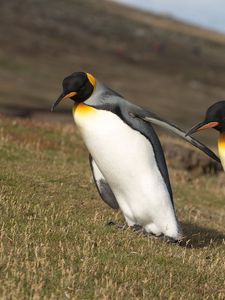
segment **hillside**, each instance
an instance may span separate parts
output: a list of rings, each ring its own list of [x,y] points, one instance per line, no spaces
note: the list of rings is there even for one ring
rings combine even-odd
[[[108,208],[99,197],[92,180],[88,164],[88,154],[74,126],[57,123],[49,123],[0,117],[0,161],[1,165],[0,186],[0,299],[143,299],[224,299],[224,277],[225,267],[224,263],[225,249],[224,173],[201,176],[175,166],[169,168],[174,194],[174,199],[178,217],[181,223],[186,237],[181,245],[169,244],[160,240],[138,234],[130,229],[120,230],[106,225],[107,221],[112,219],[123,224],[124,220],[121,214]],[[186,149],[183,143],[173,139],[172,143],[180,146],[180,153]],[[166,153],[171,142],[168,138],[163,138]]]
[[[217,99],[224,99],[225,89],[224,85],[225,69],[225,36],[220,34],[201,29],[167,18],[134,10],[109,1],[97,0],[77,1],[63,1],[57,0],[43,1],[20,0],[16,1],[2,1],[0,5],[0,15],[1,29],[0,41],[1,45],[0,54],[0,111],[9,114],[27,116],[34,116],[47,119],[58,118],[61,114],[49,115],[49,108],[60,92],[62,79],[70,73],[76,70],[87,70],[132,101],[148,108],[177,123],[185,128],[201,118],[206,107]],[[60,107],[58,111],[64,112],[68,111],[70,104]]]

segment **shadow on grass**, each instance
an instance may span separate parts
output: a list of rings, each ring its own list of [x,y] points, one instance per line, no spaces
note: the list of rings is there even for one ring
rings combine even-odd
[[[205,227],[202,227],[198,225],[190,223],[181,223],[183,230],[184,235],[185,237],[183,241],[182,241],[180,245],[184,247],[191,248],[200,248],[207,247],[211,245],[213,246],[223,244],[225,240],[225,235],[217,230]]]
[[[182,230],[183,228],[184,239],[178,243],[179,246],[187,248],[202,248],[212,246],[220,245],[224,243],[225,245],[225,234],[222,233],[214,229],[210,229],[206,227],[202,227],[198,225],[190,223],[181,222]],[[117,224],[114,220],[110,220],[106,222],[107,227],[108,226],[113,226],[118,229],[123,230],[128,230],[132,229],[135,232],[141,234],[146,237],[158,239],[153,235],[143,232],[143,228],[141,226],[137,225],[131,226],[133,227],[128,227],[127,224]],[[166,240],[166,242],[170,242],[170,240]]]

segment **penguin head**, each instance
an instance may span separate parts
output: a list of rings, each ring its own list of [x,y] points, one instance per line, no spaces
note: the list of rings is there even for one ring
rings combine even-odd
[[[52,106],[51,111],[53,111],[56,106],[63,100],[70,99],[78,103],[82,102],[88,99],[92,94],[95,88],[96,84],[96,80],[90,73],[80,72],[75,72],[65,78],[64,79],[62,83],[63,88],[63,92],[62,93]]]
[[[219,131],[220,133],[225,132],[225,100],[217,102],[216,103],[209,107],[206,113],[205,118],[203,121],[195,125],[187,132],[186,136],[194,133],[197,131],[210,128],[213,128]]]

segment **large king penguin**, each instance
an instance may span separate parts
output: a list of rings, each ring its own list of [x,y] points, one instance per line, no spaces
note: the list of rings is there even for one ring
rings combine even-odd
[[[112,208],[121,210],[129,226],[139,225],[147,232],[159,236],[165,236],[174,241],[181,240],[182,232],[176,217],[175,212],[171,187],[163,151],[159,140],[150,123],[158,124],[168,128],[185,139],[185,133],[175,126],[138,106],[126,101],[123,97],[104,85],[90,74],[83,72],[75,72],[63,80],[63,92],[53,105],[52,111],[61,100],[70,99],[74,101],[73,112],[74,120],[80,131],[85,144],[90,154],[90,165],[96,185],[102,199]],[[215,154],[202,144],[190,137],[186,137],[187,140],[213,158],[218,160]]]
[[[205,119],[199,123],[195,125],[188,131],[186,135],[188,136],[198,131],[205,129],[213,128],[217,130],[219,132],[218,145],[218,150],[222,165],[224,170],[225,170],[225,102],[224,100],[215,103],[207,109],[205,117]]]

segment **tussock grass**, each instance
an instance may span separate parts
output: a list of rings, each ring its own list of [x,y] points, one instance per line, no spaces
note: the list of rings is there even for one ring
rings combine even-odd
[[[183,171],[170,170],[178,216],[182,224],[187,238],[182,246],[168,244],[159,240],[145,237],[130,230],[120,230],[105,225],[107,220],[113,219],[120,223],[124,222],[121,214],[110,209],[100,200],[92,181],[88,165],[88,155],[75,128],[68,125],[35,124],[31,122],[1,118],[0,125],[0,215],[0,299],[225,299],[225,210],[224,205],[225,193],[222,187],[224,173],[217,177],[192,177]]]

